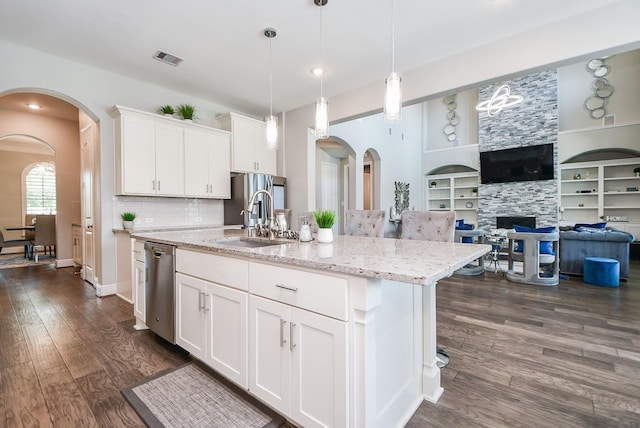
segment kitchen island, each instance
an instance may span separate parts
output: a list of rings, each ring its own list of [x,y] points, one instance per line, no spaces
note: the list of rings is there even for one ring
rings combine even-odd
[[[243,238],[246,231],[209,229],[150,233],[133,233],[135,239],[176,245],[176,343],[297,423],[304,426],[394,427],[404,425],[424,399],[435,403],[442,393],[439,369],[436,365],[436,319],[435,288],[437,281],[491,250],[489,245],[482,245],[342,236],[336,236],[331,245],[277,239],[273,245],[254,247],[237,245],[249,242],[265,242],[264,238]]]

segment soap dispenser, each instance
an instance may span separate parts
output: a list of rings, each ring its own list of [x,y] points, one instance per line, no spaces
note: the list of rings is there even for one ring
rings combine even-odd
[[[303,217],[303,221],[299,234],[299,240],[302,242],[308,242],[312,240],[312,237],[310,227],[308,222],[308,218],[309,217],[305,216]]]

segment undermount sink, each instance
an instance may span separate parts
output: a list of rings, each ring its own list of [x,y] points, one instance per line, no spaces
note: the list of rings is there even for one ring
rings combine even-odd
[[[226,246],[230,246],[250,248],[256,248],[270,246],[279,245],[283,242],[269,241],[263,241],[244,239],[226,239],[224,240],[219,240],[214,243]]]

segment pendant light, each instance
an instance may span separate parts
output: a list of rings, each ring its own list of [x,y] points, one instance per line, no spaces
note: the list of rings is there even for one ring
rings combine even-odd
[[[315,136],[319,139],[323,139],[328,137],[328,99],[323,97],[323,77],[324,73],[323,58],[322,29],[322,7],[327,4],[328,0],[314,0],[314,4],[320,7],[320,55],[322,72],[320,76],[320,96],[316,102],[315,129]]]
[[[273,115],[272,96],[272,39],[276,37],[276,30],[273,28],[267,28],[264,30],[264,34],[269,40],[269,79],[270,101],[270,115],[265,118],[266,126],[266,141],[267,149],[272,150],[278,150],[278,121],[277,116]]]
[[[392,53],[391,72],[385,80],[386,88],[384,102],[384,118],[385,122],[395,122],[401,119],[402,96],[401,93],[401,78],[399,74],[395,72],[395,33],[394,10],[394,0],[391,0],[391,51]]]

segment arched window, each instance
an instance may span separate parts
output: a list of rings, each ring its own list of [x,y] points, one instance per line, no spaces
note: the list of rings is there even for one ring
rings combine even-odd
[[[56,214],[56,187],[55,166],[55,162],[42,162],[34,165],[27,173],[25,177],[26,201],[26,214]]]

